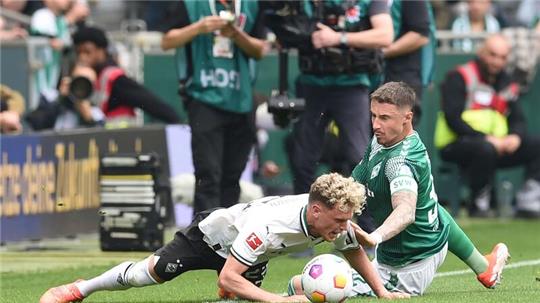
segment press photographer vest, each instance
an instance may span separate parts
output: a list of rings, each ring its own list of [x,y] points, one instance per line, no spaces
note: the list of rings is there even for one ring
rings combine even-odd
[[[359,49],[346,46],[324,48],[319,50],[299,48],[299,68],[302,74],[300,79],[303,83],[320,86],[343,86],[360,85],[370,86],[369,73],[382,73],[382,54],[380,50],[370,49]],[[369,18],[369,8],[372,0],[336,0],[332,1],[322,1],[323,23],[337,31],[352,32],[358,32],[372,28]],[[305,14],[312,18],[317,18],[317,9],[311,1],[305,0],[303,8]]]
[[[461,116],[463,120],[475,130],[485,134],[500,137],[504,136],[508,134],[508,123],[507,119],[508,111],[508,103],[516,101],[519,95],[519,86],[515,83],[511,83],[506,87],[498,92],[491,86],[482,81],[478,65],[474,60],[456,68],[464,80],[466,88],[466,101],[464,110]],[[443,114],[441,111],[438,115],[435,134],[435,144],[437,148],[443,148],[457,139],[457,135],[449,127]]]
[[[180,81],[185,83],[184,92],[191,98],[230,112],[246,113],[252,110],[252,87],[255,77],[255,61],[245,55],[241,49],[232,42],[233,58],[214,57],[213,53],[214,33],[197,35],[189,44],[176,50],[176,60]],[[218,0],[201,0],[199,1],[184,1],[190,23],[194,23],[207,16],[219,15],[219,11],[226,9]],[[251,32],[255,24],[258,12],[258,2],[253,0],[235,0],[235,4],[240,6],[239,13],[236,17],[237,24],[246,32]],[[215,13],[211,7],[209,1],[215,1]]]
[[[110,110],[110,105],[109,100],[114,82],[121,76],[125,75],[125,73],[120,67],[116,66],[108,66],[103,69],[99,74],[95,84],[96,91],[98,94],[100,100],[99,105],[106,117],[107,121],[114,119],[126,118],[130,119],[134,119],[136,115],[133,108],[128,106],[122,105],[116,107]]]

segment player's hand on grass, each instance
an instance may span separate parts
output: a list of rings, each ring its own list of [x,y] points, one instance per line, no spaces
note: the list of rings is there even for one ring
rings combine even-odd
[[[386,299],[406,299],[410,298],[410,294],[409,294],[402,292],[391,292],[387,291],[386,293],[379,296],[379,298]]]
[[[310,302],[305,295],[291,295],[293,296],[288,296],[284,298],[287,299],[283,302]]]

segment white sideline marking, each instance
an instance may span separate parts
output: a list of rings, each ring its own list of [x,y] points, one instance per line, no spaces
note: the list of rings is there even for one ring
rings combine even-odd
[[[516,268],[529,266],[538,265],[540,264],[540,259],[535,259],[537,260],[529,260],[512,263],[504,267],[506,269]],[[438,273],[434,276],[437,277],[441,277],[452,276],[461,275],[465,274],[472,273],[472,270],[468,269],[469,270],[463,270],[446,272]]]

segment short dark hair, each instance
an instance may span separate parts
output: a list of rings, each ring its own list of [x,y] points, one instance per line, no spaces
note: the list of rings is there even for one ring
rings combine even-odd
[[[375,90],[371,95],[371,100],[381,103],[386,103],[393,104],[401,108],[405,107],[412,110],[415,104],[416,96],[414,90],[410,86],[403,82],[389,82],[384,84]]]
[[[73,42],[75,46],[79,45],[86,42],[90,42],[96,45],[98,48],[107,49],[108,45],[108,40],[104,31],[101,29],[94,27],[82,27],[75,32],[73,36]]]

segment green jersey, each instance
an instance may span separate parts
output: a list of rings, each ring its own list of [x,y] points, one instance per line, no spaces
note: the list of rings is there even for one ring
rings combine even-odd
[[[447,242],[449,226],[445,219],[439,216],[439,206],[433,183],[430,160],[425,147],[418,134],[415,132],[391,147],[385,147],[377,143],[376,138],[373,138],[362,161],[355,168],[352,175],[355,180],[365,185],[367,193],[367,207],[377,226],[381,226],[393,210],[391,199],[393,193],[404,190],[410,190],[417,194],[415,221],[400,233],[379,245],[377,251],[377,259],[379,263],[397,267],[401,267],[426,258],[440,251]]]
[[[251,112],[253,104],[252,87],[255,77],[255,63],[237,46],[229,39],[221,37],[213,33],[196,36],[185,48],[190,48],[191,60],[191,71],[186,86],[186,93],[193,98],[227,111],[242,113]],[[255,26],[259,13],[258,2],[253,0],[245,0],[243,1],[236,1],[233,10],[236,16],[235,24],[248,34]],[[218,15],[220,11],[228,9],[218,0],[202,1],[184,1],[189,20],[192,24],[207,16]],[[177,52],[177,65],[184,67],[185,62],[180,54],[184,54],[184,48],[179,48]],[[219,48],[226,53],[217,54]]]

